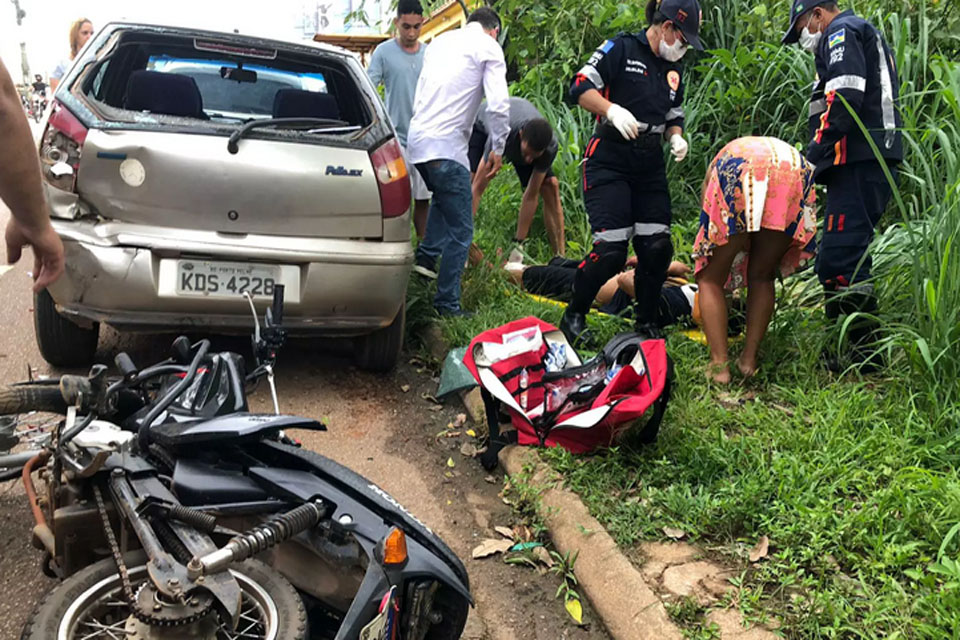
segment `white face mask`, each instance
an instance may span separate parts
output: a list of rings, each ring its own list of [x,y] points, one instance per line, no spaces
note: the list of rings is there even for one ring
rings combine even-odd
[[[804,50],[812,53],[816,52],[817,48],[822,36],[822,30],[812,34],[809,30],[809,24],[803,28],[799,37],[799,45]]]
[[[659,54],[661,58],[670,62],[675,62],[680,60],[685,54],[687,49],[684,45],[679,37],[676,38],[673,45],[667,45],[662,33],[659,45]]]

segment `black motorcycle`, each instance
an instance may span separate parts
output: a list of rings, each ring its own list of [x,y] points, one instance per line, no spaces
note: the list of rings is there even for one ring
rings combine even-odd
[[[37,410],[64,414],[47,445],[23,466],[22,477],[36,523],[32,543],[44,553],[44,572],[62,580],[33,612],[22,633],[22,640],[165,640],[170,639],[243,640],[359,639],[364,640],[452,640],[460,637],[472,601],[465,567],[441,539],[375,484],[327,458],[302,449],[284,435],[284,429],[325,430],[324,425],[307,417],[249,413],[246,389],[266,377],[276,404],[273,369],[285,336],[282,326],[282,287],[278,286],[262,332],[258,322],[253,342],[255,367],[247,374],[243,357],[231,352],[212,353],[207,339],[192,345],[184,336],[174,340],[171,358],[142,370],[123,352],[114,359],[121,376],[109,378],[105,365],[95,365],[87,377],[66,375],[54,381],[38,381],[0,389],[0,416]],[[45,480],[44,499],[38,498],[33,473]]]

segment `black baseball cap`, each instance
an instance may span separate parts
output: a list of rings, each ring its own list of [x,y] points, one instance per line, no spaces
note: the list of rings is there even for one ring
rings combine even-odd
[[[782,40],[782,44],[788,45],[798,42],[800,36],[795,32],[795,28],[798,18],[806,12],[818,6],[825,4],[831,0],[795,0],[792,7],[790,24],[787,31]]]
[[[662,0],[657,10],[677,26],[688,43],[697,50],[703,50],[704,48],[699,38],[699,28],[702,21],[702,10],[697,0]]]

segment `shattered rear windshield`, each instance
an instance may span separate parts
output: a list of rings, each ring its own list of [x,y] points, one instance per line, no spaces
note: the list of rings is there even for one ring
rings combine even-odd
[[[370,124],[371,118],[356,80],[345,65],[334,56],[272,50],[251,55],[249,50],[227,43],[215,48],[211,43],[183,36],[132,33],[123,36],[114,50],[87,72],[82,91],[109,120],[215,128],[240,126],[255,120],[275,118],[317,119],[319,126],[333,133],[356,131]]]

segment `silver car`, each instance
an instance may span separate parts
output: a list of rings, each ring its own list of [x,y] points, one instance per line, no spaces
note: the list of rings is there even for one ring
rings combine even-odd
[[[334,47],[286,43],[231,34],[116,22],[99,31],[58,86],[39,148],[53,224],[66,246],[66,274],[35,299],[36,336],[41,353],[52,365],[77,366],[93,360],[101,322],[122,330],[161,330],[248,331],[251,321],[244,291],[265,308],[277,284],[285,285],[285,322],[291,333],[354,337],[357,362],[368,369],[388,370],[396,363],[402,343],[407,280],[413,260],[409,223],[410,186],[400,147],[381,101],[354,56]]]

